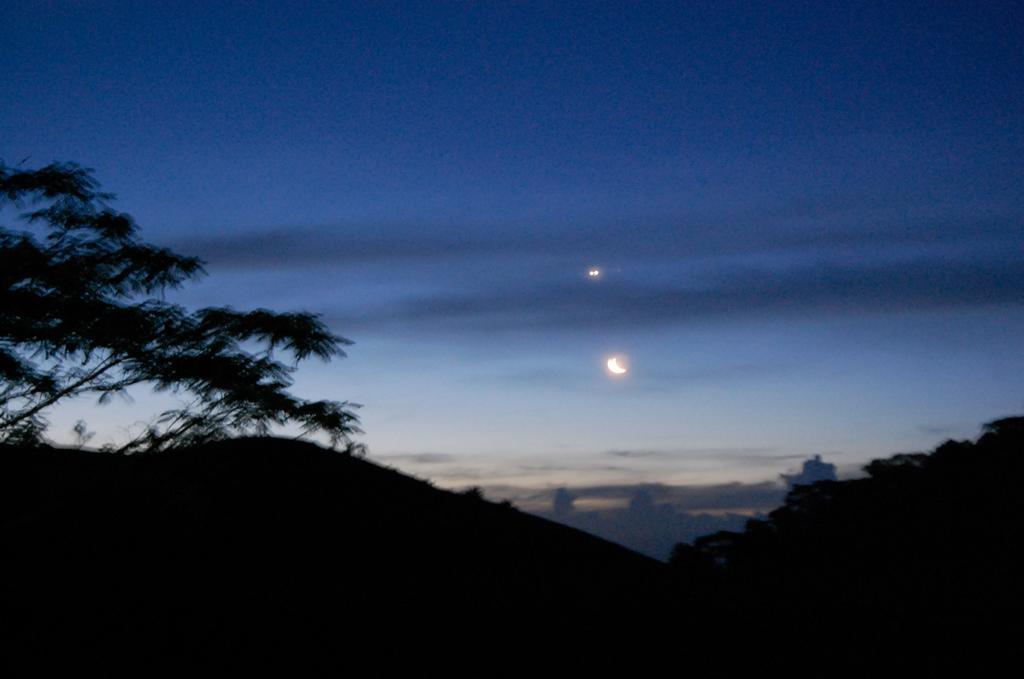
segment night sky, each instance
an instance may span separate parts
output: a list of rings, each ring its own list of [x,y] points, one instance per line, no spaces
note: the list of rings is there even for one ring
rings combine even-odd
[[[294,391],[305,397],[356,401],[372,458],[449,487],[475,485],[539,508],[556,486],[592,487],[591,506],[612,506],[640,483],[685,488],[741,482],[760,489],[816,453],[848,475],[870,458],[977,435],[981,422],[1024,411],[1024,5],[1018,2],[738,3],[719,1],[659,3],[5,3],[0,29],[0,155],[8,165],[74,161],[88,167],[142,227],[142,238],[206,260],[209,277],[171,297],[185,304],[314,311],[354,344],[345,359],[300,367]],[[156,410],[158,401],[139,390],[132,405],[72,405],[53,414],[55,440],[82,416],[102,441]],[[613,353],[629,357],[630,373],[614,380],[604,366]]]

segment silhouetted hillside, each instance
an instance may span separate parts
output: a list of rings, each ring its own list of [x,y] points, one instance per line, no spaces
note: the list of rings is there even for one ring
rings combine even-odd
[[[395,625],[440,624],[448,614],[483,624],[499,619],[630,610],[647,606],[664,583],[666,566],[585,533],[468,495],[448,492],[361,459],[327,451],[311,444],[273,439],[240,439],[172,453],[123,456],[66,450],[4,448],[0,454],[0,554],[7,571],[1,588],[7,637],[47,646],[54,639],[72,639],[85,646],[112,640],[158,653],[223,653],[223,649],[262,645],[326,642],[361,620],[391,620]]]
[[[307,444],[275,439],[240,439],[182,451],[128,457],[48,448],[0,450],[0,557],[5,567],[0,592],[4,640],[41,658],[53,652],[141,654],[151,659],[211,658],[249,665],[264,657],[344,660],[353,650],[348,633],[353,627],[385,637],[397,631],[492,631],[496,642],[511,625],[526,630],[557,621],[565,635],[579,630],[579,623],[632,630],[671,614],[673,634],[697,648],[710,639],[777,647],[800,639],[802,657],[830,657],[855,638],[898,649],[912,660],[958,647],[965,632],[1018,607],[1022,599],[1020,546],[1024,540],[1024,503],[1018,489],[1024,473],[1024,417],[992,422],[978,442],[947,442],[930,454],[899,455],[870,463],[867,478],[794,487],[784,506],[740,533],[718,533],[677,549],[670,567],[579,531],[465,494],[450,493],[370,462]],[[929,638],[926,650],[909,643],[910,633]]]
[[[712,604],[718,609],[828,621],[859,616],[877,627],[906,622],[978,620],[1017,609],[1024,599],[1021,548],[1024,543],[1024,500],[1020,491],[1024,478],[1024,417],[992,421],[978,441],[948,441],[929,454],[901,454],[866,465],[867,478],[843,481],[825,481],[794,487],[782,506],[762,521],[750,521],[743,533],[717,533],[678,547],[671,561],[692,605]]]

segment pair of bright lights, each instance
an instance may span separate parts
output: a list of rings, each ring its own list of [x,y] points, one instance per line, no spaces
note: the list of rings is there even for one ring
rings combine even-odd
[[[607,359],[606,366],[609,373],[613,376],[621,376],[626,374],[629,369],[627,360],[622,356],[617,355]],[[600,277],[603,272],[598,268],[592,268],[587,271],[588,278],[592,279],[596,279]]]

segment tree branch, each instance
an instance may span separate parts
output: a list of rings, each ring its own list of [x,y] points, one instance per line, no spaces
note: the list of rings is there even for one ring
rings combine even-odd
[[[34,416],[63,398],[75,393],[83,387],[126,360],[125,358],[111,356],[90,373],[72,383],[30,408],[0,422],[0,427],[9,427]]]

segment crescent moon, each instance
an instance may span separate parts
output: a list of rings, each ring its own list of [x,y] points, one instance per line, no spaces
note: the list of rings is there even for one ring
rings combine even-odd
[[[613,357],[607,361],[607,367],[610,372],[614,374],[625,374],[628,370],[618,364],[618,357]]]

